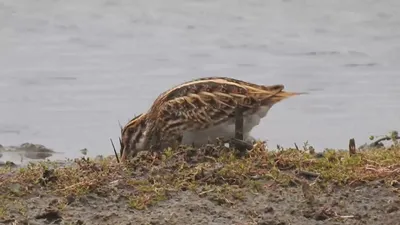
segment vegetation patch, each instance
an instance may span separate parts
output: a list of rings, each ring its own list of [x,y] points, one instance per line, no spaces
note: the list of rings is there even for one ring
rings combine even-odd
[[[396,189],[400,186],[400,148],[397,144],[387,148],[371,148],[360,151],[350,157],[349,151],[339,150],[327,150],[322,154],[301,150],[297,148],[281,149],[276,151],[268,151],[263,142],[255,143],[253,149],[242,155],[237,151],[224,146],[215,146],[211,145],[198,149],[182,146],[175,150],[167,149],[162,153],[143,152],[126,164],[118,163],[114,157],[109,157],[92,159],[84,157],[79,159],[68,161],[63,166],[50,161],[45,161],[38,163],[31,163],[26,167],[20,168],[6,167],[0,168],[0,199],[2,203],[0,207],[0,218],[5,220],[10,219],[10,215],[16,212],[23,217],[27,210],[26,200],[45,195],[58,196],[61,200],[54,204],[55,208],[62,212],[65,207],[85,196],[93,194],[107,198],[119,198],[115,201],[126,201],[126,205],[133,210],[145,210],[182,192],[193,192],[202,198],[206,198],[217,204],[231,206],[245,200],[248,195],[263,194],[266,190],[278,187],[301,187],[306,201],[313,201],[315,195],[332,187],[356,186],[378,180]]]

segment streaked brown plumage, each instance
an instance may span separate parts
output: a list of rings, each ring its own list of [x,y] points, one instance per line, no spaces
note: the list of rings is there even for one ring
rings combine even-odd
[[[263,86],[231,78],[223,77],[207,77],[186,82],[166,91],[159,96],[148,111],[134,118],[121,130],[122,138],[120,142],[121,148],[122,161],[134,155],[139,151],[153,148],[157,149],[176,144],[194,144],[198,146],[214,140],[218,137],[225,139],[234,138],[235,110],[239,105],[243,109],[244,121],[244,135],[245,139],[251,139],[249,134],[252,129],[259,124],[260,120],[264,117],[273,105],[282,100],[302,93],[288,92],[283,91],[284,85]]]

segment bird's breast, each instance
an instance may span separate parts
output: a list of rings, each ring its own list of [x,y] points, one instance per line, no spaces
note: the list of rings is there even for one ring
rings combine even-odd
[[[217,138],[229,139],[234,138],[235,134],[235,120],[234,118],[217,125],[209,127],[205,129],[200,129],[188,131],[184,131],[183,134],[182,144],[189,145],[193,145],[198,146],[212,142]],[[261,106],[255,111],[244,116],[243,135],[245,139],[251,138],[250,135],[251,130],[259,124],[262,118],[266,116],[270,108],[271,107],[265,106]]]

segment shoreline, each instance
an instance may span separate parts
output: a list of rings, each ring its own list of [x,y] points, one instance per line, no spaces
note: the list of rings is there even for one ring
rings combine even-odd
[[[0,223],[5,224],[177,224],[346,224],[396,224],[398,220],[392,219],[400,216],[400,146],[359,150],[353,155],[343,150],[328,150],[322,155],[303,149],[290,148],[273,151],[266,149],[264,143],[257,143],[253,149],[244,156],[239,156],[235,150],[222,146],[207,146],[197,149],[182,146],[176,150],[168,149],[161,154],[155,155],[148,152],[142,152],[127,165],[117,163],[114,156],[90,158],[84,156],[61,164],[48,160],[30,163],[24,168],[0,167],[0,200],[4,203],[0,208]]]
[[[79,156],[74,158],[68,157],[63,157],[62,159],[58,157],[53,157],[56,155],[62,155],[66,153],[57,151],[56,151],[41,144],[27,142],[17,145],[4,146],[0,144],[0,168],[9,165],[16,167],[22,167],[27,165],[32,162],[40,162],[44,160],[48,160],[62,164],[74,159],[82,157],[86,157],[88,154],[88,149],[84,148],[76,151],[76,152],[80,152]],[[371,136],[369,139],[373,142],[369,143],[365,143],[356,148],[357,151],[372,148],[383,148],[388,147],[381,142],[385,141],[389,141],[396,143],[400,140],[400,136],[399,136],[397,131],[393,131],[386,135],[375,137]],[[291,147],[286,147],[287,149],[294,148],[298,150],[302,149],[302,150],[314,152],[321,156],[327,150],[332,148],[325,148],[324,150],[316,151],[315,152],[315,148],[306,141],[301,146],[296,143]],[[115,157],[115,148],[114,151],[106,155],[92,155],[91,159],[92,158],[96,158],[107,157],[114,155]],[[284,147],[277,145],[274,150],[279,150],[284,149]],[[341,151],[346,151],[346,149],[335,149]],[[12,160],[9,158],[17,158],[19,159]],[[269,147],[265,146],[266,148],[270,149]],[[17,161],[20,161],[19,165]]]

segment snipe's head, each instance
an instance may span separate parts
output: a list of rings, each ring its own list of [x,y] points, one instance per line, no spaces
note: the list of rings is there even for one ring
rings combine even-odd
[[[143,145],[146,139],[147,118],[147,114],[140,114],[129,121],[121,130],[120,147],[120,151],[121,161],[125,161],[126,159],[134,156],[143,149]]]

